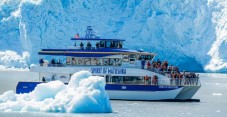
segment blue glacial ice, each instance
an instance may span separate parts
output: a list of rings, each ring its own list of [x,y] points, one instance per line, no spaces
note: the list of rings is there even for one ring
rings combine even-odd
[[[4,111],[7,112],[11,111],[30,112],[34,111],[37,112],[49,112],[72,113],[108,113],[112,112],[111,102],[110,104],[109,98],[105,90],[105,81],[103,77],[96,76],[92,76],[90,72],[86,71],[81,71],[72,75],[71,79],[68,85],[66,85],[60,81],[53,81],[46,83],[39,84],[32,92],[23,94],[16,94],[12,91],[8,91],[1,95],[0,96],[0,111]]]
[[[227,40],[226,32],[227,20],[226,16],[227,4],[227,0],[192,0],[188,1],[152,0],[148,0],[142,1],[138,0],[119,0],[115,1],[97,0],[85,0],[81,1],[75,0],[60,0],[55,2],[47,0],[4,0],[0,2],[0,50],[2,53],[0,56],[5,56],[7,50],[15,52],[22,58],[15,63],[13,59],[9,66],[5,59],[0,59],[0,68],[25,68],[21,61],[29,66],[31,64],[37,63],[39,57],[37,53],[41,48],[65,48],[71,44],[70,38],[75,36],[76,32],[84,36],[86,25],[92,25],[101,37],[110,38],[123,38],[127,40],[125,46],[134,49],[138,49],[142,48],[146,51],[154,52],[158,54],[157,58],[164,60],[169,60],[169,63],[179,66],[181,69],[197,71],[227,72],[226,46]],[[26,58],[22,57],[24,52],[29,53],[30,57]]]

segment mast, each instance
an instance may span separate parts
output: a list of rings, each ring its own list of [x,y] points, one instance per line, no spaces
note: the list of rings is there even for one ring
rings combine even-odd
[[[85,32],[86,32],[85,38],[91,39],[89,38],[95,38],[96,37],[95,32],[92,28],[91,26],[87,26],[87,28]]]

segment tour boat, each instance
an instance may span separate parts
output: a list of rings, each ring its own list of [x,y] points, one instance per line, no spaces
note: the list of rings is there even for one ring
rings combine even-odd
[[[144,52],[142,49],[138,50],[134,50],[128,49],[123,46],[124,39],[111,39],[101,38],[95,35],[93,29],[88,25],[86,32],[85,38],[80,38],[78,34],[70,40],[74,41],[74,44],[66,49],[43,49],[37,54],[44,56],[50,55],[48,56],[52,58],[51,62],[41,59],[39,65],[31,67],[30,72],[39,72],[39,82],[30,82],[26,81],[18,83],[16,90],[16,94],[24,93],[28,93],[34,90],[34,89],[38,84],[55,80],[59,80],[67,84],[70,80],[71,75],[82,70],[90,71],[92,75],[101,76],[105,77],[106,84],[105,88],[108,94],[110,99],[121,100],[188,100],[192,98],[194,94],[198,91],[201,86],[198,76],[193,73],[187,72],[179,72],[178,68],[173,66],[165,65],[159,61],[154,61],[155,53],[148,52]],[[62,58],[60,61],[53,58],[58,57],[61,56]]]

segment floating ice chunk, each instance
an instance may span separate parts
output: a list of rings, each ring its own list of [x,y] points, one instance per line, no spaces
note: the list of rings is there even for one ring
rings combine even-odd
[[[41,101],[47,98],[54,98],[57,93],[66,88],[65,84],[63,82],[59,81],[50,81],[52,82],[44,83],[37,85],[35,89],[30,93],[31,97],[37,101]]]
[[[15,96],[13,91],[11,90],[9,91],[8,91],[4,93],[2,94],[4,95],[0,95],[0,103],[8,101],[15,101],[16,100],[16,96]]]
[[[81,71],[79,72],[78,72],[72,75],[71,78],[71,79],[69,83],[69,87],[73,88],[74,87],[75,88],[79,86],[79,83],[81,80],[89,77],[93,75],[89,72],[87,71]]]
[[[69,85],[65,85],[63,82],[59,81],[51,81],[53,82],[39,84],[31,93],[25,94],[15,94],[11,91],[6,92],[2,95],[0,95],[0,111],[32,111],[39,112],[37,111],[48,112],[57,112],[80,113],[107,113],[112,112],[111,104],[110,103],[109,98],[105,90],[105,81],[103,77],[95,76],[91,76],[91,73],[87,71],[81,71],[74,74],[71,78]]]

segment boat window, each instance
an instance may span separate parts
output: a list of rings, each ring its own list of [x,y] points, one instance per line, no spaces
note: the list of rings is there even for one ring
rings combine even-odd
[[[106,75],[106,83],[112,83],[112,79],[110,75]]]
[[[134,64],[136,59],[136,55],[134,54],[130,54],[129,57],[129,62],[132,64]]]
[[[105,41],[100,41],[100,47],[105,47]]]
[[[110,61],[108,58],[104,58],[103,61],[103,65],[104,65],[108,66]]]
[[[77,65],[77,61],[76,58],[72,58],[72,65]]]
[[[67,57],[66,64],[70,65],[71,63],[71,58],[69,57]]]
[[[128,55],[123,55],[123,62],[128,62],[129,60],[129,59]]]
[[[116,58],[115,61],[116,61],[116,65],[119,66],[122,64],[122,60],[118,58]]]
[[[143,60],[141,59],[148,60],[152,60],[153,56],[149,55],[141,55],[139,58],[139,60]]]
[[[92,58],[91,61],[91,65],[101,65],[100,59],[96,58]]]
[[[109,65],[113,66],[116,65],[116,62],[114,58],[111,58],[109,64]]]
[[[113,42],[107,41],[106,42],[106,46],[105,47],[109,48],[113,46]]]
[[[80,65],[84,65],[84,58],[78,58],[77,63]]]
[[[84,60],[84,64],[87,65],[91,65],[91,58],[85,58]]]
[[[123,42],[119,41],[118,46],[118,48],[122,48],[122,43]]]
[[[118,41],[114,41],[114,47],[117,48],[118,46]]]
[[[136,55],[134,54],[130,54],[129,57],[132,58],[136,58]]]
[[[109,82],[117,84],[144,84],[143,78],[139,76],[114,76],[110,77],[112,78],[108,77],[108,80],[106,79],[107,84]]]

